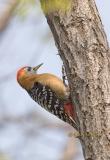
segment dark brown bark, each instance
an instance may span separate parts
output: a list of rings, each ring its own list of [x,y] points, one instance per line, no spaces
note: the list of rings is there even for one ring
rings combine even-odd
[[[88,160],[110,160],[110,74],[109,49],[106,36],[104,32],[103,26],[96,7],[94,0],[67,0],[71,3],[71,7],[67,10],[59,10],[61,9],[53,10],[48,10],[48,6],[51,0],[41,0],[41,4],[44,10],[44,5],[45,7],[47,21],[52,31],[55,41],[57,47],[60,55],[65,67],[69,83],[71,90],[71,95],[73,102],[76,107],[77,119],[80,127],[81,141],[85,159]]]

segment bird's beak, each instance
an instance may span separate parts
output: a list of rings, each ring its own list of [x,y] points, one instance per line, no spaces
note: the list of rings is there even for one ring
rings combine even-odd
[[[39,66],[33,67],[34,72],[35,71],[36,71],[44,64],[42,63],[38,65]]]

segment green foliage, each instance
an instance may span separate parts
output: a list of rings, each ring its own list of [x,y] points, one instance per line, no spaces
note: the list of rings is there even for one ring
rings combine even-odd
[[[17,0],[18,2],[18,6],[16,10],[16,12],[17,14],[22,16],[26,16],[27,14],[30,10],[32,8],[36,6],[36,1],[34,0]]]
[[[45,13],[53,12],[58,10],[63,12],[68,11],[71,7],[71,2],[73,1],[69,0],[40,0],[41,2],[42,8]]]
[[[56,11],[60,11],[64,12],[70,10],[71,6],[71,4],[72,0],[37,0],[41,2],[41,5],[43,10],[46,14]],[[16,13],[22,16],[26,16],[27,14],[30,10],[31,9],[34,7],[36,7],[37,3],[36,5],[36,0],[17,0],[18,2],[18,6],[16,10]]]

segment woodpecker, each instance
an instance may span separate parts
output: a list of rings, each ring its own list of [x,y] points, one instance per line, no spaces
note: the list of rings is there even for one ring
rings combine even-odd
[[[21,87],[26,90],[33,100],[39,104],[42,107],[65,122],[69,123],[72,126],[77,130],[79,129],[75,120],[75,114],[74,107],[71,102],[70,99],[69,87],[65,86],[62,80],[56,76],[52,74],[48,73],[38,74],[37,72],[39,68],[44,64],[42,62],[41,64],[35,67],[26,66],[17,71],[17,80]]]

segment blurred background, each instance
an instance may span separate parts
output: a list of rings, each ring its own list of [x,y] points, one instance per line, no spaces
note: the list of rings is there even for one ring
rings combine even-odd
[[[41,68],[39,72],[50,72],[62,78],[61,69],[62,63],[58,54],[52,35],[48,26],[45,18],[40,7],[39,1],[31,0],[31,4],[29,0],[0,0],[0,160],[84,160],[80,143],[76,138],[67,136],[69,133],[74,131],[72,127],[58,119],[44,110],[34,102],[22,88],[18,84],[16,80],[16,73],[19,68],[26,65],[33,66],[37,65],[43,62],[44,64]],[[110,7],[110,1],[97,0],[96,2],[101,16],[104,27],[108,37],[107,37],[110,42],[110,22],[108,19],[110,12],[109,5]]]

